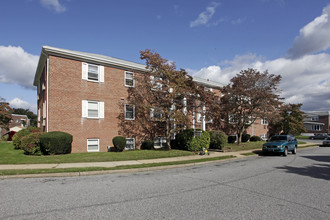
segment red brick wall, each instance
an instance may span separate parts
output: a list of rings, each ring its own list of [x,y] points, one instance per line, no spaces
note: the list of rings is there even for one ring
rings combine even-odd
[[[127,99],[127,88],[124,86],[125,70],[118,69],[105,66],[104,71],[104,83],[87,81],[82,79],[82,62],[54,56],[49,56],[49,131],[63,131],[73,135],[72,152],[87,152],[87,138],[98,138],[100,151],[107,151],[107,146],[112,146],[112,138],[118,135],[118,117],[120,113],[120,109],[118,104],[121,98]],[[104,102],[104,119],[96,119],[82,118],[82,100],[94,100]]]

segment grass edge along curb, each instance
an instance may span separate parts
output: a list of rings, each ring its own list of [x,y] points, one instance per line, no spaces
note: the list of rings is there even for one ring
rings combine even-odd
[[[96,167],[74,168],[55,168],[45,169],[13,170],[0,170],[0,179],[8,177],[15,177],[19,178],[22,177],[26,178],[28,174],[30,177],[42,177],[43,174],[63,174],[61,176],[75,176],[88,175],[88,173],[93,174],[99,174],[106,173],[106,171],[116,171],[135,170],[153,168],[166,167],[180,165],[184,165],[199,164],[211,162],[216,161],[236,158],[236,156],[230,155],[226,156],[214,157],[207,158],[190,160],[180,161],[167,162],[157,163],[152,163],[132,165],[124,165],[113,167]],[[37,175],[35,176],[30,176],[32,175]]]

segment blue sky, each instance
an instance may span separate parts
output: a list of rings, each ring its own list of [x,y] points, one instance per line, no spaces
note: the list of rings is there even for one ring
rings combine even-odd
[[[330,0],[224,0],[220,1],[184,0],[123,0],[119,1],[101,0],[1,0],[0,4],[0,97],[4,98],[14,107],[29,108],[36,112],[36,92],[32,82],[42,46],[44,45],[105,55],[140,63],[139,51],[147,48],[154,49],[164,58],[176,62],[178,67],[187,69],[190,74],[227,84],[240,70],[251,67],[262,71],[267,70],[273,74],[281,74],[283,78],[281,83],[282,95],[289,103],[303,103],[303,110],[316,110],[330,111]]]

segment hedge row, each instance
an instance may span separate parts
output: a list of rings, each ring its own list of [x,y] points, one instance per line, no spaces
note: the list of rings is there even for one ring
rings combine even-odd
[[[45,155],[66,154],[71,153],[72,135],[68,134],[68,133],[56,131],[52,132],[43,133],[37,128],[30,128],[24,129],[16,133],[13,137],[13,141],[14,149],[20,149],[24,150],[24,154],[31,155],[41,155],[41,154]]]

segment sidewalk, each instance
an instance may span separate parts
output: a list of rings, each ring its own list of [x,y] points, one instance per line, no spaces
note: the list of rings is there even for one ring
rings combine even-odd
[[[260,149],[255,149],[251,150],[232,152],[219,152],[211,151],[209,155],[198,155],[178,157],[164,158],[155,159],[139,160],[122,161],[102,162],[77,163],[73,163],[41,164],[8,164],[0,165],[0,170],[8,170],[31,169],[46,169],[67,168],[74,168],[97,167],[106,167],[106,168],[119,166],[126,165],[133,165],[148,164],[168,162],[193,160],[208,158],[226,156],[233,156],[237,159],[238,158],[247,157],[241,154],[250,153]],[[309,145],[311,144],[305,144],[299,146]]]
[[[41,164],[10,164],[0,165],[0,170],[26,169],[40,169],[73,168],[96,167],[113,167],[125,165],[132,165],[147,164],[167,162],[182,161],[199,159],[217,157],[232,155],[237,157],[235,158],[243,157],[242,153],[249,153],[254,150],[247,150],[249,151],[229,152],[211,152],[210,155],[198,155],[178,157],[164,158],[155,159],[139,160],[122,161],[104,162],[99,162],[79,163],[75,163]]]

